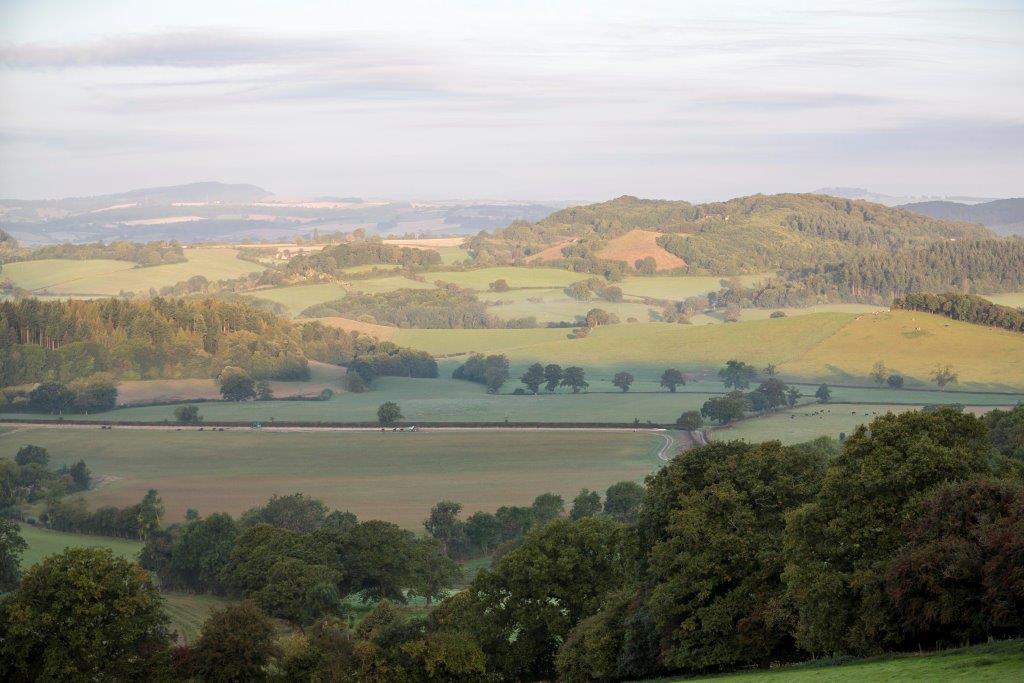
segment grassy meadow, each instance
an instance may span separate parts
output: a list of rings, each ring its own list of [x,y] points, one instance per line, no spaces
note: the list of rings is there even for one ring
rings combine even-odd
[[[236,250],[220,248],[188,248],[184,250],[187,262],[141,268],[130,262],[104,259],[81,260],[55,259],[19,262],[5,265],[3,276],[18,286],[30,290],[62,295],[111,296],[124,292],[147,292],[152,288],[158,289],[201,275],[212,281],[233,278],[263,269],[258,264],[238,259]]]
[[[821,661],[770,670],[721,675],[704,678],[664,679],[674,681],[701,681],[749,683],[802,683],[806,682],[851,683],[888,683],[898,681],[911,681],[929,683],[953,681],[969,681],[973,683],[997,683],[1019,681],[1024,673],[1024,640],[1010,640],[944,651],[893,655],[865,660],[853,660],[842,662]]]
[[[1024,292],[1014,292],[1010,293],[1005,293],[984,295],[984,298],[998,304],[1015,308],[1024,308]]]
[[[28,544],[28,548],[22,556],[21,563],[23,569],[39,562],[46,556],[63,552],[67,547],[101,547],[111,549],[115,555],[134,561],[142,547],[142,542],[107,537],[59,532],[26,524],[19,524],[21,535]]]
[[[348,291],[348,287],[335,283],[321,283],[323,284],[300,285],[262,289],[246,292],[247,296],[270,301],[284,305],[291,317],[296,317],[305,309],[315,305],[345,297]]]
[[[219,510],[237,514],[268,499],[271,495],[301,492],[324,500],[331,507],[350,510],[363,519],[385,519],[416,530],[432,505],[445,497],[464,503],[467,513],[482,509],[491,511],[504,504],[529,504],[537,494],[550,491],[571,499],[583,487],[602,490],[618,480],[641,480],[660,464],[656,454],[664,442],[660,435],[644,432],[531,431],[525,432],[319,432],[231,430],[225,431],[104,430],[77,428],[50,429],[23,429],[0,437],[0,457],[12,457],[19,447],[32,443],[47,448],[55,466],[84,459],[95,476],[106,477],[104,485],[83,495],[91,506],[136,504],[150,487],[158,489],[166,507],[168,521],[181,521],[187,508],[195,508],[205,515]]]
[[[432,272],[425,275],[430,282],[441,280],[466,288],[481,291],[488,291],[490,283],[500,279],[505,279],[511,288],[542,288],[565,287],[574,282],[586,279],[591,276],[555,268],[527,268],[511,267],[493,267],[466,271]]]

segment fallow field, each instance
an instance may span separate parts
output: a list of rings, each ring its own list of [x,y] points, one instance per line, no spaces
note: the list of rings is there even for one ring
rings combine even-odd
[[[583,487],[602,490],[618,480],[641,480],[659,465],[657,454],[665,438],[650,432],[527,431],[321,432],[235,430],[223,431],[67,428],[20,429],[0,436],[0,457],[12,457],[18,448],[30,443],[47,448],[55,465],[84,459],[103,485],[84,494],[89,506],[134,504],[151,488],[156,488],[165,502],[168,522],[181,520],[189,507],[205,515],[219,510],[237,514],[268,499],[271,495],[300,492],[322,499],[331,507],[350,510],[363,519],[385,519],[416,530],[434,503],[445,498],[462,502],[468,511],[493,510],[504,504],[529,504],[537,494],[551,491],[571,499]]]

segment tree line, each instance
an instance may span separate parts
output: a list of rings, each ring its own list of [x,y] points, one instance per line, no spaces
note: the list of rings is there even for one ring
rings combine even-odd
[[[139,379],[218,376],[225,366],[241,368],[254,379],[304,380],[309,378],[308,359],[342,365],[357,362],[370,382],[375,375],[436,376],[436,365],[427,355],[315,322],[297,324],[248,304],[210,299],[167,299],[159,297],[148,300],[41,301],[33,299],[0,302],[0,387],[42,382],[68,383],[100,373],[119,379]]]
[[[80,460],[70,466],[64,465],[58,468],[49,468],[50,456],[45,448],[31,444],[20,447],[13,460],[0,457],[0,516],[23,518],[32,506],[44,501],[55,501],[66,495],[87,490],[92,484],[91,472],[84,461]]]
[[[41,246],[18,253],[4,255],[4,261],[17,261],[51,259],[82,260],[91,259],[108,259],[133,262],[143,267],[184,262],[187,261],[181,244],[176,241],[156,241],[144,243],[120,240],[107,243],[99,242],[88,244],[73,244],[67,243]]]
[[[893,308],[919,311],[941,315],[956,320],[1006,329],[1024,333],[1024,310],[1016,309],[994,303],[981,297],[968,294],[947,293],[938,294],[918,293],[904,296],[895,300],[892,304]]]
[[[115,382],[102,374],[96,374],[86,379],[76,380],[66,384],[59,382],[43,382],[32,388],[7,388],[0,391],[0,411],[9,412],[26,412],[56,415],[69,414],[87,414],[111,410],[116,406],[118,391]]]
[[[351,266],[373,264],[397,264],[411,271],[441,264],[441,257],[437,251],[430,249],[420,249],[386,244],[378,240],[368,239],[328,246],[319,251],[299,254],[293,257],[281,267],[285,275],[306,277],[313,274],[325,274],[335,277],[343,276],[342,269]]]

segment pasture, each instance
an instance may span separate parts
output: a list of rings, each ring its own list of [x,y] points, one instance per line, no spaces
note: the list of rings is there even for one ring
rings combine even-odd
[[[1024,292],[1014,292],[1010,293],[990,294],[983,296],[987,299],[998,304],[1015,308],[1024,308]]]
[[[515,362],[541,361],[625,369],[647,364],[695,371],[718,367],[729,359],[741,359],[761,367],[773,362],[788,379],[852,384],[865,382],[874,363],[882,361],[888,368],[905,376],[909,385],[929,385],[931,373],[937,366],[952,365],[963,388],[1011,390],[1024,388],[1024,337],[1018,333],[950,320],[944,317],[909,311],[897,311],[874,314],[820,313],[717,325],[688,325],[653,323],[600,326],[584,339],[571,339],[571,330],[542,328],[517,330],[491,329],[396,330],[392,338],[396,343],[426,350],[438,356],[472,352],[505,353]]]
[[[589,275],[553,268],[493,267],[467,271],[432,272],[425,275],[432,282],[438,280],[452,283],[464,288],[482,291],[488,291],[490,283],[500,279],[505,279],[511,288],[542,288],[565,287],[574,282],[587,279]]]
[[[622,282],[618,283],[624,294],[664,300],[681,301],[689,297],[705,295],[709,292],[719,290],[722,286],[722,282],[732,278],[721,276],[671,276],[641,277],[625,277]],[[744,284],[750,284],[758,282],[763,279],[764,275],[746,275],[735,278]]]
[[[350,510],[363,519],[385,519],[417,531],[433,503],[446,498],[463,502],[467,513],[512,504],[529,504],[540,492],[556,492],[570,500],[583,487],[601,490],[620,480],[641,480],[660,464],[656,454],[664,442],[660,435],[643,432],[540,431],[324,432],[230,430],[226,432],[73,428],[23,429],[0,438],[0,457],[11,457],[25,443],[47,447],[55,466],[84,459],[94,474],[110,482],[84,494],[89,506],[136,504],[150,487],[158,489],[164,502],[167,522],[180,521],[190,506],[205,515],[219,510],[237,514],[266,501],[271,495],[301,492],[324,500],[331,507]]]
[[[399,276],[392,276],[362,280],[353,280],[350,284],[351,291],[373,294],[389,292],[401,289],[435,289],[433,274],[429,273],[425,275],[428,281],[422,282]]]
[[[1010,640],[944,651],[893,655],[870,659],[846,661],[837,663],[826,660],[768,670],[764,670],[702,678],[664,679],[676,681],[711,681],[715,683],[804,683],[826,681],[830,683],[885,683],[895,681],[918,681],[925,682],[967,681],[983,683],[997,683],[1019,681],[1024,670],[1024,640]]]
[[[347,294],[348,288],[340,284],[334,283],[324,283],[322,284],[299,285],[262,289],[246,292],[247,296],[271,301],[285,306],[290,316],[295,317],[311,306],[342,298]]]
[[[23,570],[40,561],[46,556],[63,552],[66,548],[77,547],[99,547],[111,549],[115,555],[134,561],[142,547],[142,543],[137,541],[98,536],[60,532],[26,524],[19,524],[20,531],[28,546],[21,559],[21,565]]]
[[[16,285],[30,290],[62,295],[91,296],[112,296],[124,292],[146,292],[175,284],[200,274],[211,281],[234,278],[248,273],[262,270],[260,265],[237,258],[237,250],[221,248],[187,248],[183,251],[188,260],[184,262],[141,268],[130,262],[103,259],[83,260],[59,259],[20,262],[4,266],[3,275]]]

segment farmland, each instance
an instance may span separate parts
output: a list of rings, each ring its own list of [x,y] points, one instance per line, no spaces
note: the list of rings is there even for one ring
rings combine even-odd
[[[237,258],[237,250],[218,248],[191,248],[185,250],[186,262],[141,268],[130,262],[103,259],[81,260],[52,259],[18,262],[6,265],[3,271],[3,277],[11,280],[15,285],[35,292],[82,296],[112,296],[124,292],[146,292],[183,281],[199,274],[211,281],[233,278],[262,269],[259,265]]]
[[[472,290],[487,291],[490,283],[503,278],[511,288],[541,288],[564,287],[577,281],[587,279],[587,275],[554,268],[493,267],[467,271],[432,272],[426,276],[429,281],[441,280]]]
[[[142,546],[141,542],[108,537],[66,533],[20,523],[20,533],[28,544],[28,548],[22,556],[21,562],[23,568],[36,564],[46,556],[59,553],[70,547],[101,547],[111,549],[115,555],[129,559],[135,559]]]
[[[537,494],[549,491],[571,497],[584,487],[601,490],[619,480],[641,480],[659,464],[656,454],[664,439],[652,433],[564,431],[494,432],[331,432],[99,430],[25,429],[0,437],[0,457],[8,457],[26,443],[47,447],[55,465],[83,458],[96,476],[108,477],[110,482],[85,494],[90,506],[133,504],[150,488],[158,489],[166,505],[168,522],[180,520],[189,506],[205,514],[216,511],[240,513],[274,495],[299,491],[321,499],[334,508],[351,510],[361,518],[385,519],[415,529],[435,502],[446,497],[462,502],[468,511],[493,509],[506,504],[528,504]]]
[[[256,290],[248,293],[249,296],[279,303],[287,309],[289,315],[293,317],[297,316],[308,307],[329,301],[343,298],[348,290],[344,285],[333,283],[325,283],[321,284],[299,285],[287,287],[279,287]]]

